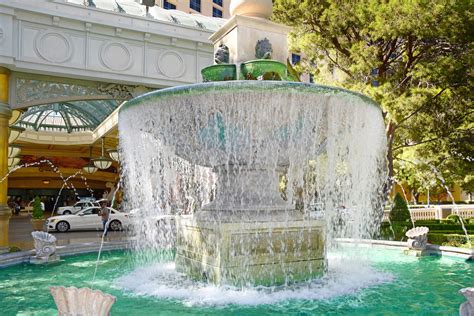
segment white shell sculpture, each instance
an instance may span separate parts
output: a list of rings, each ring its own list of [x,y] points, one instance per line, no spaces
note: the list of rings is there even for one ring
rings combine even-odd
[[[429,227],[416,227],[407,231],[405,235],[409,238],[407,242],[410,249],[422,250],[426,248],[427,242],[427,236],[429,231]]]
[[[89,288],[79,288],[71,287],[67,288],[62,286],[58,287],[51,287],[50,290],[56,304],[58,311],[58,315],[77,316],[105,316],[110,315],[110,311],[117,298],[98,290],[93,290]]]
[[[56,250],[56,242],[57,240],[55,236],[46,232],[39,231],[35,231],[31,233],[34,240],[34,244],[36,252],[36,257],[46,259],[53,255]]]
[[[464,288],[459,291],[460,294],[464,295],[467,300],[467,301],[460,305],[459,314],[461,316],[474,316],[474,287],[467,287],[469,288]]]

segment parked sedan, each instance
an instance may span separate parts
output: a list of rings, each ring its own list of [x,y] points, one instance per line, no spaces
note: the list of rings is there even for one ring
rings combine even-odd
[[[102,230],[102,219],[99,215],[101,209],[97,207],[90,207],[74,214],[68,215],[56,216],[48,218],[46,222],[46,227],[48,231],[53,231],[66,232],[69,230]],[[118,231],[128,227],[130,224],[129,213],[122,213],[112,208],[108,208],[110,211],[109,230]]]

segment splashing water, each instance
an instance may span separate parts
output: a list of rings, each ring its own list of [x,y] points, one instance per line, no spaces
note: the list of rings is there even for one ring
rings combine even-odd
[[[256,306],[254,305],[273,304],[294,300],[328,300],[338,296],[347,295],[372,286],[393,281],[394,277],[391,273],[380,272],[372,268],[366,260],[354,260],[346,255],[336,254],[330,254],[329,259],[330,267],[327,275],[321,279],[283,287],[249,287],[244,290],[230,286],[219,287],[211,284],[194,282],[182,274],[176,272],[174,263],[156,263],[149,266],[139,268],[132,272],[118,279],[115,283],[120,289],[140,295],[155,297],[160,299],[177,300],[181,301],[187,306],[222,306],[232,304]],[[351,264],[347,264],[347,260],[351,260]]]
[[[235,216],[243,229],[249,223],[263,223],[275,220],[290,221],[299,216],[304,221],[310,218],[309,206],[315,202],[322,206],[325,215],[327,244],[332,245],[335,237],[371,238],[377,230],[383,214],[382,200],[382,185],[386,179],[386,141],[380,108],[364,97],[348,91],[313,85],[267,82],[233,82],[195,85],[159,91],[134,100],[122,109],[119,119],[119,126],[122,167],[125,186],[125,208],[138,210],[138,219],[134,226],[133,234],[139,260],[146,261],[162,253],[163,249],[173,249],[176,238],[172,221],[160,221],[170,215],[192,213],[196,216],[209,216],[215,226],[221,225],[222,217]],[[277,245],[269,238],[266,251],[277,256]],[[242,239],[239,245],[243,254],[252,251]],[[253,264],[252,259],[241,262],[247,268]],[[257,240],[265,240],[267,236],[258,236]],[[286,178],[286,186],[278,180]],[[262,209],[266,215],[260,216]]]

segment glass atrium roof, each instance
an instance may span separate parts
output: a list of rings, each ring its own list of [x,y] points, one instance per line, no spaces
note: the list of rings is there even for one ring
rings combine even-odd
[[[189,14],[176,10],[167,10],[157,6],[150,7],[148,17],[151,18],[162,21],[172,23],[213,31],[217,31],[226,21],[225,19],[204,16],[197,14]],[[90,7],[124,14],[128,14],[143,17],[147,16],[145,6],[141,5],[133,0],[67,0],[67,2],[74,4],[87,6]]]
[[[29,129],[33,129],[37,131],[49,131],[73,133],[73,132],[92,131],[108,116],[119,106],[118,102],[114,100],[94,100],[92,101],[74,101],[49,104],[31,107],[24,113],[16,125]]]

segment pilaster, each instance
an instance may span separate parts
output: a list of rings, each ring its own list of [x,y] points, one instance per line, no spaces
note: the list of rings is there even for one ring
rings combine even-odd
[[[8,153],[9,121],[11,114],[11,110],[8,104],[9,79],[10,73],[8,69],[0,67],[0,181],[8,172]],[[9,243],[8,241],[9,223],[11,212],[7,204],[8,186],[8,180],[6,177],[0,184],[0,249],[8,247]]]

